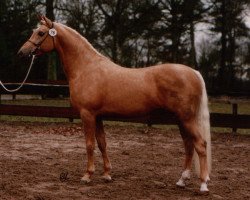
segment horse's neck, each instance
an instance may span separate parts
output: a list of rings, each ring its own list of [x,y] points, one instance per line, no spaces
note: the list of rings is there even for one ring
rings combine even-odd
[[[64,68],[66,75],[69,80],[80,74],[83,70],[87,69],[89,63],[93,62],[94,59],[98,57],[103,57],[101,54],[96,51],[88,41],[75,31],[72,29],[63,25],[59,24],[58,25],[58,44],[56,44],[56,48],[59,54],[60,58],[63,63]]]

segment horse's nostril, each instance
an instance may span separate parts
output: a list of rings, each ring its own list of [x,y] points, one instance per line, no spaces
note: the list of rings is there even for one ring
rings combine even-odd
[[[17,54],[19,57],[23,57],[24,55],[25,54],[21,51],[23,50],[19,50]]]

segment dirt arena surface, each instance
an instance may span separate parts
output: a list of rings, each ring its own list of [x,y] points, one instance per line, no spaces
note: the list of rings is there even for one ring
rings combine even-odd
[[[227,133],[223,134],[212,133],[213,163],[213,171],[209,185],[210,193],[202,196],[198,191],[199,187],[199,181],[194,173],[188,185],[185,189],[178,188],[174,185],[180,176],[184,159],[184,150],[181,138],[177,130],[167,130],[156,128],[149,128],[145,126],[117,125],[106,125],[105,129],[107,133],[108,150],[113,168],[112,172],[113,182],[107,183],[101,179],[102,171],[102,160],[98,149],[96,149],[96,170],[92,182],[87,185],[79,183],[85,169],[86,157],[84,138],[80,124],[64,123],[36,123],[14,122],[0,122],[0,200],[21,199],[47,200],[76,199],[134,199],[165,199],[176,200],[211,199],[250,199],[250,164],[250,136],[233,136]]]

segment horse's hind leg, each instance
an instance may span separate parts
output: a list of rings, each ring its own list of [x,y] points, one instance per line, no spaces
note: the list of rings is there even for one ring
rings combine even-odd
[[[202,131],[198,126],[196,121],[195,120],[191,120],[189,121],[184,123],[184,127],[187,132],[191,138],[192,138],[194,147],[197,153],[199,158],[200,168],[200,174],[201,186],[200,191],[203,192],[207,192],[208,190],[207,186],[207,182],[209,179],[208,166],[207,159],[206,142],[202,137],[200,131]]]
[[[194,152],[194,146],[192,138],[188,134],[184,129],[182,125],[179,125],[180,132],[183,139],[185,151],[185,156],[184,171],[182,173],[181,177],[177,183],[175,184],[180,187],[185,187],[186,183],[185,182],[190,179],[190,174],[192,166],[192,160]]]
[[[111,179],[110,173],[111,169],[111,165],[107,154],[106,145],[107,147],[106,140],[106,135],[104,131],[103,124],[102,120],[101,119],[97,119],[96,134],[96,138],[98,145],[100,151],[101,151],[103,159],[104,169],[104,173],[103,177],[106,181],[110,181]]]

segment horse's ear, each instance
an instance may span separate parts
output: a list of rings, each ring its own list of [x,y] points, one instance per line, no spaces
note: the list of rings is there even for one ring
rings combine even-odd
[[[43,16],[39,13],[37,15],[38,20],[41,20],[39,21],[43,20]]]
[[[51,20],[44,16],[42,17],[48,27],[51,28],[52,26],[52,21]]]
[[[41,14],[37,14],[37,18],[40,20],[40,24],[43,25],[47,26],[46,21],[44,19],[44,15]]]

